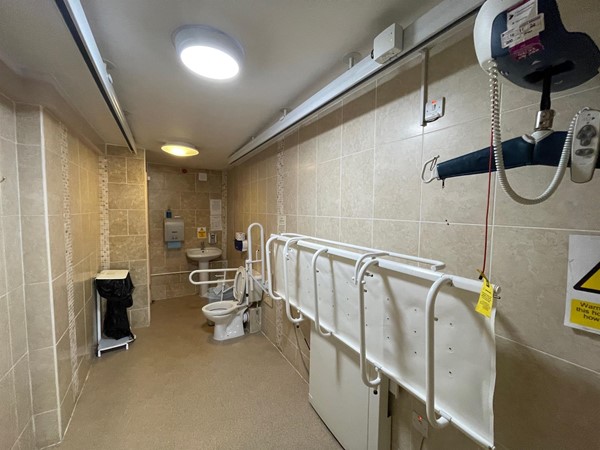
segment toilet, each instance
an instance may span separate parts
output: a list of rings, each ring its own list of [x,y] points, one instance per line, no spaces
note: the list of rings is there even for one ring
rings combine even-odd
[[[235,275],[233,292],[235,300],[221,301],[210,303],[202,308],[202,312],[208,320],[214,322],[214,330],[213,339],[220,341],[239,337],[244,335],[244,314],[249,306],[249,302],[255,302],[260,300],[262,291],[259,283],[255,283],[251,297],[246,298],[247,272],[243,267],[239,267]]]

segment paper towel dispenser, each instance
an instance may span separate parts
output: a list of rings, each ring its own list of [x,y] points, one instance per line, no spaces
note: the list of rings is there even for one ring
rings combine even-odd
[[[175,218],[164,218],[164,236],[165,242],[182,241],[184,240],[184,222],[182,218],[177,217]]]

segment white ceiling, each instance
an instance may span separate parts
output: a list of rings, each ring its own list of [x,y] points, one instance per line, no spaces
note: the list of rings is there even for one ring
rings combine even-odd
[[[403,0],[103,0],[81,0],[102,56],[116,65],[111,72],[116,92],[123,108],[129,112],[128,119],[138,145],[149,150],[148,157],[150,161],[196,168],[218,169],[226,166],[227,157],[278,118],[280,108],[293,107],[347,68],[343,55],[358,50],[365,56],[370,49],[373,37],[394,21],[406,26],[441,0],[413,1]],[[125,144],[52,0],[0,0],[0,58],[22,73],[52,81],[106,142]],[[205,80],[186,70],[178,60],[171,39],[172,32],[183,24],[209,24],[237,38],[244,47],[247,57],[241,73],[234,81],[218,82]],[[167,140],[188,141],[200,148],[200,155],[182,160],[159,152],[160,144]]]

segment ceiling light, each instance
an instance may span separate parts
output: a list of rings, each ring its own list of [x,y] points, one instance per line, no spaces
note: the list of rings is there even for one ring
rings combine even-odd
[[[189,144],[177,142],[171,142],[165,144],[161,146],[161,150],[165,152],[175,156],[182,157],[194,156],[199,153],[197,149],[193,146]]]
[[[244,57],[244,51],[240,44],[233,38],[220,30],[204,25],[190,25],[178,28],[173,35],[173,39],[177,52],[185,66],[197,74],[212,79],[228,79],[237,75]]]

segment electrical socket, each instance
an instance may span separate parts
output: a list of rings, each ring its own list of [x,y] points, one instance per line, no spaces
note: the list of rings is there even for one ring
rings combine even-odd
[[[412,415],[412,425],[423,437],[428,438],[428,431],[429,425],[426,418],[413,410]]]

